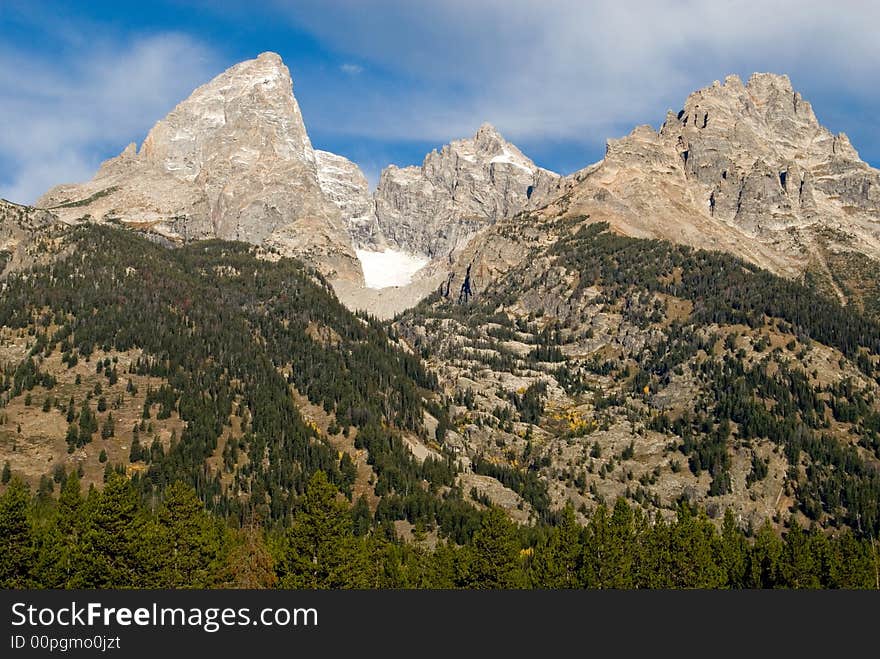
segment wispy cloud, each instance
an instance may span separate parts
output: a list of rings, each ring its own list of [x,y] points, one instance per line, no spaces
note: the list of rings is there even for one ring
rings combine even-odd
[[[22,51],[0,48],[0,151],[4,156],[4,170],[0,186],[0,196],[19,202],[31,203],[54,184],[89,179],[107,152],[120,151],[129,141],[142,139],[151,126],[197,86],[217,72],[212,51],[196,40],[181,34],[167,33],[137,39],[127,44],[105,41],[77,48],[74,55],[64,57],[40,56],[37,50]]]
[[[427,4],[403,0],[378,0],[367,5],[355,0],[304,0],[284,8],[291,20],[341,53],[397,77],[396,83],[342,88],[331,93],[358,99],[354,104],[341,97],[337,105],[346,110],[317,118],[325,128],[383,139],[434,139],[441,141],[466,134],[487,119],[518,141],[569,140],[599,144],[639,123],[660,123],[667,109],[679,109],[688,93],[732,72],[745,76],[757,70],[786,73],[813,103],[821,121],[833,116],[836,129],[848,130],[856,145],[880,155],[877,113],[864,111],[880,102],[880,90],[875,83],[880,51],[875,26],[880,23],[880,2],[849,0],[824,5],[793,0],[732,0],[722,3],[699,0],[654,0],[641,2],[558,0],[537,3],[531,0],[449,0]],[[858,114],[873,117],[867,126]]]
[[[338,68],[344,73],[351,75],[357,75],[363,72],[364,68],[360,65],[352,63],[344,63]]]
[[[140,141],[152,125],[195,88],[237,60],[275,47],[285,55],[313,142],[357,160],[373,182],[387,159],[400,165],[420,161],[426,149],[473,133],[482,121],[490,121],[542,165],[568,172],[600,156],[605,139],[626,133],[637,123],[659,124],[668,109],[679,110],[688,93],[732,72],[745,76],[756,70],[787,73],[830,129],[846,131],[864,158],[880,164],[880,87],[876,83],[880,46],[875,26],[880,24],[880,4],[873,0],[843,0],[825,5],[794,0],[732,0],[722,3],[699,0],[480,0],[437,0],[428,4],[401,0],[302,0],[259,5],[231,1],[204,5],[185,24],[191,33],[177,32],[178,11],[147,36],[133,20],[120,26],[73,14],[46,28],[46,12],[17,3],[22,19],[38,25],[43,36],[27,43],[20,28],[0,43],[0,196],[29,203],[54,184],[90,178],[104,157],[118,152],[130,141]],[[253,15],[273,29],[224,30]],[[240,35],[212,43],[219,33]]]

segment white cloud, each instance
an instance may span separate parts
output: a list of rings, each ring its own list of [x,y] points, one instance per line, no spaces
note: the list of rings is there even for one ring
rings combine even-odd
[[[357,75],[363,72],[363,67],[357,64],[351,63],[343,63],[340,67],[341,71],[349,75]]]
[[[382,139],[443,141],[472,132],[485,119],[516,140],[572,140],[599,143],[640,123],[659,124],[668,108],[679,109],[688,93],[734,72],[746,77],[755,70],[787,73],[806,97],[829,102],[829,115],[836,113],[835,98],[844,94],[855,103],[876,104],[880,97],[875,81],[880,52],[875,26],[880,23],[880,2],[852,0],[821,4],[792,0],[729,0],[723,3],[704,0],[656,0],[639,2],[566,0],[450,0],[428,3],[388,0],[365,3],[354,0],[305,0],[285,9],[293,21],[339,52],[399,78],[401,84],[341,89],[333,93],[351,95],[336,104],[342,109],[316,118],[322,127]],[[822,102],[813,102],[822,120]]]
[[[0,152],[9,171],[0,173],[0,196],[22,203],[31,203],[53,185],[89,179],[105,156],[118,153],[130,141],[143,138],[151,126],[198,85],[209,79],[216,73],[213,54],[197,41],[180,34],[163,34],[137,40],[125,46],[110,42],[98,43],[78,49],[73,56],[36,59],[33,52],[24,53],[0,48]]]

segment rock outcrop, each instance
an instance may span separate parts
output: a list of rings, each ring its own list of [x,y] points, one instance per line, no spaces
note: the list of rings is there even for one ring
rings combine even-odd
[[[407,251],[434,257],[443,257],[464,244],[479,230],[534,204],[556,185],[558,175],[538,167],[498,133],[490,124],[483,124],[473,138],[455,141],[427,155],[422,165],[402,168],[391,166],[383,170],[375,195],[377,220],[382,236],[388,244]]]
[[[357,165],[344,157],[325,151],[315,150],[319,183],[326,197],[336,205],[351,236],[354,245],[382,245],[382,238],[375,212],[375,206],[367,179]]]
[[[139,150],[132,144],[119,156],[104,163],[94,178],[85,184],[57,186],[41,198],[36,205],[52,210],[65,222],[84,220],[113,221],[141,229],[148,229],[177,242],[214,238],[242,240],[276,249],[280,254],[303,257],[331,277],[359,281],[362,275],[339,210],[324,194],[318,179],[317,159],[306,131],[287,67],[275,53],[262,53],[258,58],[237,64],[197,90],[151,130]]]
[[[833,134],[819,123],[810,104],[794,91],[787,75],[754,74],[745,85],[736,75],[691,94],[680,112],[669,112],[659,131],[640,125],[625,137],[608,141],[605,159],[561,180],[555,197],[534,213],[526,227],[516,218],[486,229],[460,254],[454,275],[460,283],[467,266],[472,265],[480,285],[530,255],[529,245],[552,242],[556,231],[572,229],[563,219],[583,217],[588,221],[608,221],[616,231],[635,237],[664,239],[701,248],[729,252],[785,277],[805,277],[847,302],[847,291],[860,288],[851,276],[859,264],[880,262],[880,173],[863,162],[844,134]]]
[[[9,272],[29,267],[36,264],[50,261],[52,257],[52,250],[47,248],[56,235],[63,227],[51,212],[17,204],[0,199],[0,277]]]

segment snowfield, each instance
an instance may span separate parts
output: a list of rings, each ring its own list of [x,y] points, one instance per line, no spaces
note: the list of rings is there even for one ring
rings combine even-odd
[[[377,289],[400,286],[404,286],[410,283],[413,275],[426,265],[429,261],[428,257],[414,255],[401,251],[389,249],[381,251],[374,251],[357,249],[356,254],[361,263],[365,281],[367,287]]]

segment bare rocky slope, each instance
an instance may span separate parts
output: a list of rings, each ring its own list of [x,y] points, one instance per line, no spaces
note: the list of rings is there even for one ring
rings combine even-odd
[[[383,170],[375,195],[378,224],[385,241],[400,248],[434,257],[443,257],[464,244],[479,230],[534,204],[539,199],[543,199],[559,178],[557,174],[538,167],[512,144],[507,142],[491,124],[483,124],[472,138],[455,141],[427,155],[422,165],[403,168],[391,166]]]
[[[77,222],[86,219],[118,222],[137,229],[148,229],[177,243],[208,238],[236,239],[273,248],[283,255],[299,256],[316,265],[330,277],[360,281],[361,275],[340,210],[323,193],[318,177],[318,163],[293,93],[290,73],[277,54],[265,52],[256,59],[239,63],[198,89],[152,129],[139,149],[132,143],[119,156],[104,163],[93,179],[87,183],[54,187],[37,202],[37,206],[51,210],[64,222]]]
[[[346,305],[388,317],[409,307],[379,344],[395,345],[437,376],[412,453],[453,456],[468,498],[505,505],[518,520],[549,518],[569,499],[582,514],[621,495],[663,515],[672,515],[682,500],[703,504],[712,515],[731,507],[743,526],[798,518],[830,527],[880,529],[880,354],[878,236],[880,174],[863,162],[845,137],[827,132],[785,76],[756,74],[745,85],[735,76],[695,93],[655,131],[646,125],[609,144],[604,160],[563,179],[538,168],[490,126],[428,155],[421,167],[387,168],[374,195],[356,165],[340,156],[311,149],[285,68],[276,55],[266,54],[231,69],[198,91],[155,127],[139,151],[132,147],[105,165],[91,183],[55,188],[40,201],[45,210],[0,204],[0,262],[6,274],[49,259],[56,234],[86,220],[117,223],[173,245],[215,236],[245,240],[318,265]],[[411,286],[374,291],[364,288],[354,248],[401,250],[434,258]],[[20,326],[4,328],[4,359],[14,367],[29,351],[25,319],[10,311]],[[332,355],[339,339],[319,326],[306,326],[304,344]],[[212,272],[238,278],[241,272],[224,264]],[[23,399],[17,409],[23,419],[34,417]]]

